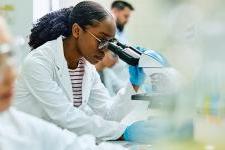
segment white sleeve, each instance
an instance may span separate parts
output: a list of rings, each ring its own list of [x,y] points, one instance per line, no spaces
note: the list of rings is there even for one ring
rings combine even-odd
[[[63,128],[67,129],[79,135],[87,134],[91,134],[100,139],[105,140],[111,140],[118,139],[123,133],[126,127],[126,126],[114,121],[109,121],[105,120],[100,116],[96,115],[90,116],[87,115],[82,111],[73,106],[69,99],[68,99],[63,91],[53,79],[52,80],[53,69],[50,61],[45,58],[36,58],[28,57],[23,65],[21,72],[21,79],[29,91],[35,98],[35,99],[41,106],[51,122],[52,122]]]
[[[126,87],[125,87],[120,90],[119,91],[116,96],[112,97],[110,95],[108,92],[108,91],[104,86],[100,79],[99,75],[95,69],[94,73],[94,82],[90,95],[89,102],[88,100],[89,105],[94,111],[96,113],[100,115],[106,119],[109,120],[121,121],[134,107],[133,108],[133,104],[131,101],[131,95],[135,94],[135,92],[131,84],[129,82]]]
[[[115,96],[119,90],[125,86],[127,82],[127,81],[128,80],[124,81],[116,76],[115,72],[110,68],[107,68],[103,70],[104,82],[105,87],[106,87],[109,92],[111,96]]]
[[[127,149],[119,145],[108,143],[101,143],[98,145],[96,145],[96,140],[94,136],[90,135],[85,135],[79,136],[79,137],[70,132],[66,130],[63,130],[52,125],[51,127],[50,124],[49,124],[42,127],[42,133],[40,134],[40,138],[43,142],[43,149],[50,150],[48,149],[61,150],[116,150],[125,150]]]
[[[22,136],[23,135],[27,132],[26,136],[28,136],[33,141],[35,141],[40,144],[37,146],[41,149],[46,150],[54,149],[55,150],[111,150],[109,149],[114,150],[114,149],[119,150],[126,150],[122,146],[110,144],[104,144],[96,145],[96,141],[94,136],[90,135],[84,135],[79,137],[77,136],[73,133],[67,130],[63,130],[52,124],[30,115],[12,109],[12,111],[17,118],[16,118],[18,122],[25,130],[20,131]]]

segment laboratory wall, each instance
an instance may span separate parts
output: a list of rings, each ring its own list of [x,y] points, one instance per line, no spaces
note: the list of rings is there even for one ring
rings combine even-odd
[[[30,49],[27,44],[27,38],[30,32],[31,26],[32,28],[33,12],[33,1],[31,0],[0,0],[0,6],[3,8],[5,8],[5,11],[2,10],[2,13],[0,10],[0,15],[2,14],[6,19],[9,25],[10,31],[12,32],[13,38],[14,49],[16,54],[18,63],[22,62],[22,61],[25,56],[30,50]]]

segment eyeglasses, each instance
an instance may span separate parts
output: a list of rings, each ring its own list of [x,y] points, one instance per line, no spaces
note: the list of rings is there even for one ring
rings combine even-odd
[[[101,40],[94,35],[94,34],[87,30],[86,31],[99,42],[98,48],[99,50],[106,49],[108,46],[110,41],[106,40]]]

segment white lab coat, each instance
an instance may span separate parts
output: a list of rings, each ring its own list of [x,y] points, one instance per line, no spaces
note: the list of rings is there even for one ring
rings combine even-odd
[[[106,150],[114,148],[115,149],[119,149],[123,150],[123,148],[117,145],[111,145],[103,143],[98,146],[95,143],[95,138],[89,135],[85,135],[81,137],[78,137],[74,134],[66,130],[62,130],[54,125],[37,118],[16,110],[12,108],[8,110],[0,113],[0,149],[3,150],[19,150],[17,149],[24,150],[52,150],[89,150],[91,149],[96,150]]]
[[[69,130],[79,135],[86,134],[91,134],[102,140],[111,140],[119,138],[123,133],[126,127],[127,126],[118,122],[127,114],[131,111],[133,107],[130,99],[131,95],[135,93],[131,85],[129,83],[123,90],[122,88],[114,98],[110,97],[107,90],[101,82],[98,74],[94,66],[87,62],[85,65],[85,72],[82,85],[82,104],[79,108],[73,107],[73,98],[71,82],[66,61],[64,57],[63,48],[62,37],[60,37],[56,40],[50,41],[29,53],[22,65],[20,74],[16,84],[16,93],[14,105],[19,109],[26,112],[49,121],[54,123],[61,127]]]

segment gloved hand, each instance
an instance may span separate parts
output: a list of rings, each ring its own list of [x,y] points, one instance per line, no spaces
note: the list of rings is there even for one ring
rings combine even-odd
[[[126,128],[125,133],[124,131],[123,137],[125,141],[129,141],[141,143],[151,143],[164,137],[169,134],[170,131],[172,131],[172,125],[169,121],[161,119],[150,119],[152,120],[139,121],[135,122]]]
[[[165,57],[162,56],[159,52],[149,49],[138,46],[135,46],[135,48],[141,52],[142,52],[150,57],[151,57],[157,61],[165,67],[169,66],[169,64]]]
[[[145,78],[145,73],[144,75],[143,69],[136,66],[129,66],[130,81],[133,85],[138,86],[139,86],[143,83]]]

